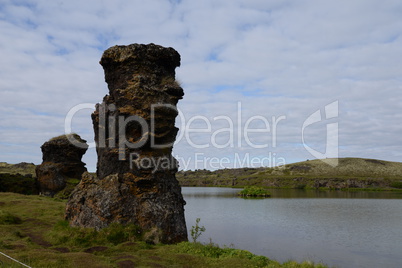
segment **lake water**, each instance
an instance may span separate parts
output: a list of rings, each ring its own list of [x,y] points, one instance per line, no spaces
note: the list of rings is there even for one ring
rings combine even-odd
[[[185,212],[188,230],[195,224],[196,218],[201,218],[200,225],[206,226],[206,231],[200,236],[199,241],[205,243],[212,242],[220,245],[224,245],[247,250],[259,255],[263,255],[281,262],[291,259],[298,261],[309,260],[317,262],[322,262],[330,266],[343,267],[402,267],[402,193],[378,192],[311,191],[303,190],[270,190],[273,197],[262,199],[245,199],[236,196],[240,189],[201,187],[183,187],[182,192],[186,201]]]

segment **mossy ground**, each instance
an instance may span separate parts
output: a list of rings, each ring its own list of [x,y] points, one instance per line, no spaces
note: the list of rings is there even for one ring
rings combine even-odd
[[[72,228],[63,219],[65,201],[46,197],[30,196],[11,193],[0,193],[0,251],[32,267],[185,267],[325,267],[325,266],[308,262],[298,263],[291,261],[281,264],[265,257],[252,254],[248,251],[231,248],[219,247],[211,243],[206,245],[195,243],[185,242],[175,245],[151,245],[142,241],[140,230],[134,226],[113,225],[98,232],[92,229]],[[6,267],[23,267],[1,255],[0,262]]]

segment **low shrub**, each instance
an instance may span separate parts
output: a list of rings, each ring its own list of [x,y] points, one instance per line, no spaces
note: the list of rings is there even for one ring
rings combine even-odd
[[[270,192],[265,189],[266,188],[255,186],[248,186],[241,191],[240,190],[239,195],[249,197],[249,196],[254,197],[267,197],[271,196]]]
[[[392,182],[390,185],[390,187],[402,189],[402,181],[395,181],[397,182]]]
[[[305,184],[299,184],[295,186],[295,189],[303,190],[306,189],[307,185]]]
[[[200,218],[197,218],[196,221],[196,225],[191,227],[191,236],[193,240],[194,243],[196,243],[199,236],[204,232],[205,232],[206,228],[203,226],[199,226]]]

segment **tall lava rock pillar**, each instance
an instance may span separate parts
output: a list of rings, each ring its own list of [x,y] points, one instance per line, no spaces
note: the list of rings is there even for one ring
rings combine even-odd
[[[187,232],[184,215],[184,201],[181,193],[181,189],[175,177],[177,170],[177,162],[171,154],[178,130],[174,125],[177,112],[176,105],[185,93],[175,79],[175,68],[180,66],[180,55],[172,48],[167,48],[152,44],[147,45],[133,44],[126,46],[114,46],[105,51],[100,62],[104,69],[109,92],[104,98],[102,104],[97,104],[96,111],[92,114],[98,158],[97,167],[97,176],[86,173],[71,195],[67,204],[65,216],[72,226],[92,227],[101,229],[115,222],[123,224],[136,224],[143,230],[146,240],[156,243],[174,243],[187,240]]]

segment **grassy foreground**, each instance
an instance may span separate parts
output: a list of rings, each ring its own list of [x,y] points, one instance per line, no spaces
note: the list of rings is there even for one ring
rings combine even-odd
[[[65,201],[32,195],[30,196],[12,193],[0,193],[0,251],[32,267],[185,267],[300,267],[304,268],[325,266],[309,262],[299,263],[291,261],[281,264],[265,257],[252,254],[248,251],[231,248],[221,248],[213,244],[205,244],[185,242],[175,245],[149,245],[141,240],[141,233],[136,226],[130,226],[113,225],[98,232],[91,229],[75,228],[69,227],[68,223],[63,220]],[[0,267],[24,267],[0,255]]]

